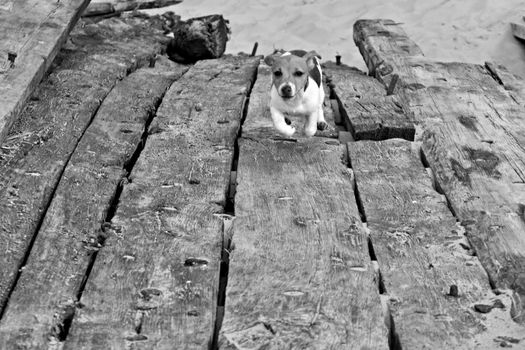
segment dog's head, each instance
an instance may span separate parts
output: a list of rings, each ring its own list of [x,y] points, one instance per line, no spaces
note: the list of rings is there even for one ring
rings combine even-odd
[[[308,52],[298,50],[290,52],[285,52],[284,54],[278,53],[265,57],[265,63],[271,67],[272,77],[272,82],[280,96],[284,99],[291,99],[298,95],[302,95],[308,84],[309,71],[315,68],[316,63],[314,59],[316,57],[321,58],[321,56],[314,51]]]

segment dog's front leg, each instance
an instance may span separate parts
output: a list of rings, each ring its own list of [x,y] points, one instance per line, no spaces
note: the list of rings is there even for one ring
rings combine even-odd
[[[286,123],[284,115],[278,109],[271,107],[270,106],[271,116],[274,125],[278,132],[279,132],[284,135],[289,137],[293,135],[295,133],[296,129]]]
[[[318,111],[316,111],[312,113],[308,115],[307,114],[307,119],[305,127],[305,135],[310,137],[314,135],[316,133],[317,129],[317,122],[319,117],[318,115]]]
[[[317,130],[325,130],[329,128],[329,126],[324,117],[324,113],[323,108],[321,103],[321,106],[319,106],[317,117]]]

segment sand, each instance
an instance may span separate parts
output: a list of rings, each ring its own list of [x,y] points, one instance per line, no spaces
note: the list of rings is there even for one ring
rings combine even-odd
[[[272,52],[274,48],[316,50],[327,60],[335,60],[335,55],[340,54],[344,63],[365,70],[365,66],[352,38],[352,25],[357,19],[372,18],[387,18],[404,23],[403,27],[412,39],[420,46],[427,57],[445,61],[458,61],[476,63],[482,63],[489,61],[504,65],[515,74],[525,77],[525,43],[515,39],[511,33],[509,21],[521,22],[525,12],[525,1],[513,0],[428,0],[424,1],[412,0],[368,0],[362,1],[338,0],[185,0],[180,4],[152,12],[157,13],[171,10],[185,19],[193,17],[217,13],[223,14],[230,22],[232,35],[227,47],[227,53],[251,52],[254,42],[259,42],[258,54],[267,54]]]

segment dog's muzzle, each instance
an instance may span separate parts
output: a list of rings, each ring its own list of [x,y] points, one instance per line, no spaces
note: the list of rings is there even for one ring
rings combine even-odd
[[[290,98],[294,96],[294,90],[292,85],[288,84],[284,84],[279,88],[280,94],[280,96],[284,98]]]

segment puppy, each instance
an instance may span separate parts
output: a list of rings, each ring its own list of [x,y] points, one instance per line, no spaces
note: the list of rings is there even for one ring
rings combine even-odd
[[[265,63],[271,66],[272,80],[270,107],[271,115],[275,128],[282,134],[289,137],[293,135],[296,130],[285,116],[286,114],[293,115],[302,115],[306,117],[304,131],[306,136],[313,136],[317,130],[325,130],[328,126],[325,120],[322,107],[325,95],[322,84],[322,72],[318,58],[322,58],[314,51],[307,52],[300,50],[273,54],[265,58]]]

